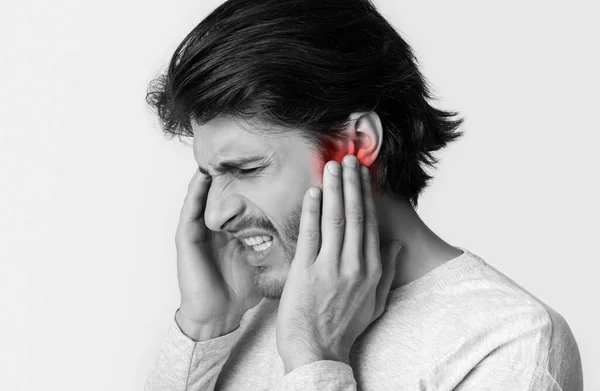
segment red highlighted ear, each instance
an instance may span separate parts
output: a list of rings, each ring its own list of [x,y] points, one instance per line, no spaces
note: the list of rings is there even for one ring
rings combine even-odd
[[[356,156],[359,161],[360,165],[366,165],[364,161],[364,156],[359,156],[360,154],[353,153],[356,151],[350,151],[344,150],[340,148],[336,145],[337,146],[331,146],[325,150],[325,157],[324,161],[320,161],[319,157],[316,157],[313,165],[315,173],[318,177],[321,184],[323,180],[323,172],[324,166],[328,161],[335,160],[341,164],[343,157],[348,154],[352,154]],[[376,184],[376,177],[374,174],[374,168],[375,164],[372,164],[371,167],[367,166],[369,168],[371,176],[371,183],[376,194],[378,187]]]

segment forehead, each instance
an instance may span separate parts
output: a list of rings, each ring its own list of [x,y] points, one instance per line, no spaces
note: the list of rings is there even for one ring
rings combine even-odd
[[[283,149],[292,144],[292,139],[296,136],[291,132],[276,134],[263,133],[260,125],[252,124],[238,120],[220,117],[212,120],[201,126],[193,123],[194,139],[193,144],[194,156],[197,161],[207,165],[216,165],[220,161],[228,158],[241,157],[252,155],[270,155]]]

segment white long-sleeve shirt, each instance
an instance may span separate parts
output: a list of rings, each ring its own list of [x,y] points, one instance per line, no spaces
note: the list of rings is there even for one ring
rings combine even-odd
[[[160,354],[147,379],[146,391],[170,390],[175,391],[233,390],[237,391],[270,390],[329,390],[333,391],[418,390],[550,390],[579,391],[583,389],[581,361],[578,347],[569,327],[563,317],[468,250],[461,248],[463,254],[443,264],[415,281],[390,291],[386,311],[359,336],[350,352],[350,365],[334,361],[324,360],[303,365],[285,375],[284,367],[276,347],[276,319],[279,301],[265,299],[245,314],[239,327],[230,333],[207,341],[196,342],[184,335],[173,320],[163,342]]]

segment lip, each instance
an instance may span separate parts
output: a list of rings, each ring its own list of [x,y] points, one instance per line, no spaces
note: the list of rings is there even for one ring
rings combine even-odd
[[[269,236],[273,238],[274,238],[274,235],[262,232],[256,231],[247,231],[242,234],[234,236],[238,239],[244,239],[253,237],[258,236]]]
[[[248,263],[252,266],[258,267],[259,266],[263,266],[266,262],[265,258],[272,250],[275,245],[275,239],[273,236],[272,243],[270,247],[262,251],[258,252],[253,250],[252,246],[247,246],[242,242],[241,242],[244,246],[246,254],[246,259]]]

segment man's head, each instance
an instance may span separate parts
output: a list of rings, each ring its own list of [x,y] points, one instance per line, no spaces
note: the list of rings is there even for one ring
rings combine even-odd
[[[300,222],[302,200],[307,189],[312,186],[322,187],[322,174],[325,162],[315,150],[313,145],[300,136],[303,130],[270,133],[264,131],[262,126],[242,122],[234,118],[218,117],[202,125],[192,125],[194,133],[194,156],[202,172],[213,177],[206,199],[205,224],[212,231],[225,231],[240,239],[239,247],[244,247],[248,257],[264,253],[256,250],[245,239],[266,235],[273,239],[268,250],[268,255],[255,264],[255,286],[264,297],[277,298],[281,296],[289,268],[295,254]],[[377,113],[352,113],[353,120],[344,133],[347,143],[339,143],[335,150],[351,152],[357,155],[364,165],[370,166],[376,158],[381,146],[382,128]]]
[[[175,51],[167,71],[150,84],[146,101],[157,110],[165,134],[194,137],[194,152],[198,165],[214,175],[205,215],[208,228],[239,234],[244,230],[270,232],[282,241],[270,251],[286,259],[256,276],[266,295],[275,296],[282,287],[296,242],[302,196],[309,186],[320,185],[322,165],[329,160],[340,160],[347,153],[356,154],[364,165],[369,166],[379,194],[415,205],[430,177],[424,169],[436,163],[433,153],[461,135],[457,129],[461,122],[454,113],[436,109],[429,104],[431,97],[425,80],[418,70],[412,50],[368,0],[229,0],[216,9],[191,31]],[[252,173],[216,171],[218,164],[224,160],[246,157],[252,154],[263,158],[243,168],[267,167]]]

